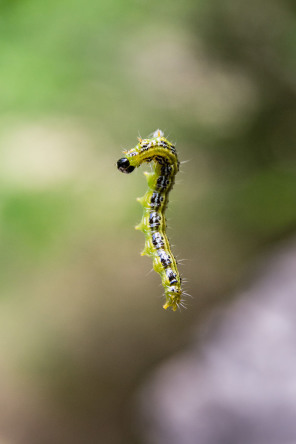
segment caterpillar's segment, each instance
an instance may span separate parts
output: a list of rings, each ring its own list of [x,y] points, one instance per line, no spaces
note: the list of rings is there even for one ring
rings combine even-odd
[[[124,157],[118,160],[117,166],[120,171],[128,174],[145,162],[151,162],[154,171],[150,173],[144,172],[148,183],[148,189],[144,196],[137,199],[143,207],[143,215],[140,224],[135,228],[144,232],[145,238],[145,245],[142,255],[147,255],[152,257],[154,270],[160,274],[163,286],[165,290],[166,302],[162,307],[166,309],[170,307],[175,311],[182,303],[181,279],[177,267],[176,261],[171,251],[170,245],[166,233],[166,225],[165,212],[168,201],[168,196],[174,184],[175,176],[179,170],[179,163],[176,150],[173,144],[168,141],[161,130],[156,130],[151,139],[144,139],[138,138],[139,143],[132,149],[124,152]]]

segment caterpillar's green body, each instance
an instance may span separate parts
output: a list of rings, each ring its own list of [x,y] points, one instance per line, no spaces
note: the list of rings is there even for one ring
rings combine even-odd
[[[144,209],[142,220],[136,228],[144,232],[145,236],[145,245],[142,255],[147,255],[153,257],[153,267],[156,272],[160,274],[163,286],[165,290],[166,302],[163,307],[166,309],[170,307],[175,311],[178,306],[182,304],[182,298],[181,279],[178,270],[176,261],[171,251],[170,245],[166,233],[166,220],[164,215],[168,200],[168,195],[174,184],[175,176],[179,170],[179,163],[175,147],[166,139],[161,130],[156,130],[151,139],[140,139],[136,147],[128,151],[124,151],[124,157],[117,162],[118,169],[123,172],[130,173],[144,162],[153,162],[153,172],[149,173],[145,172],[148,184],[148,190],[144,196],[138,199]]]

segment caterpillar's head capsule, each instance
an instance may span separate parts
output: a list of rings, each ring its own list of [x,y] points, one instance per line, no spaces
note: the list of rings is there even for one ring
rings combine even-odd
[[[117,168],[122,172],[128,174],[132,172],[135,168],[134,166],[130,165],[130,163],[128,159],[126,158],[122,158],[117,161]]]

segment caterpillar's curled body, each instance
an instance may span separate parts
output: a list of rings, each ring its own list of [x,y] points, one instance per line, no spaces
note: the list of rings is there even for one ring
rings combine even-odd
[[[164,215],[168,200],[168,196],[174,184],[175,176],[179,170],[179,163],[176,150],[173,144],[166,139],[162,131],[156,130],[151,139],[139,139],[139,143],[132,149],[128,151],[124,151],[124,157],[118,160],[117,166],[120,171],[126,173],[130,173],[144,162],[153,162],[153,172],[149,173],[145,172],[148,184],[148,190],[144,196],[138,199],[144,209],[142,220],[136,228],[144,232],[145,236],[145,245],[142,255],[147,255],[153,257],[153,267],[156,272],[160,274],[163,286],[165,290],[166,302],[163,307],[166,309],[170,306],[174,311],[183,303],[181,284],[181,279],[177,267],[176,260],[172,254],[169,242],[166,233],[166,220]]]

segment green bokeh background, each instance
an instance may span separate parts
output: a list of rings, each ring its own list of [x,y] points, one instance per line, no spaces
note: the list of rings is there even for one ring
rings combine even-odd
[[[48,2],[33,0],[1,0],[0,5],[0,277],[0,440],[1,444],[103,443],[108,444],[146,442],[134,417],[136,392],[155,366],[188,343],[195,324],[202,324],[214,306],[230,302],[232,292],[261,251],[295,231],[296,214],[295,135],[296,104],[295,99],[296,12],[293,2],[272,0],[265,7],[254,1],[232,0],[220,1],[88,0],[52,0]],[[183,164],[167,210],[169,233],[177,258],[186,258],[181,270],[188,281],[186,290],[192,295],[186,311],[175,313],[162,310],[160,278],[151,271],[151,260],[138,256],[144,245],[144,237],[132,229],[141,219],[141,208],[135,198],[144,194],[146,183],[141,171],[125,176],[116,171],[116,163],[123,149],[135,146],[137,135],[146,136],[158,128],[164,130],[169,140],[175,142]]]

